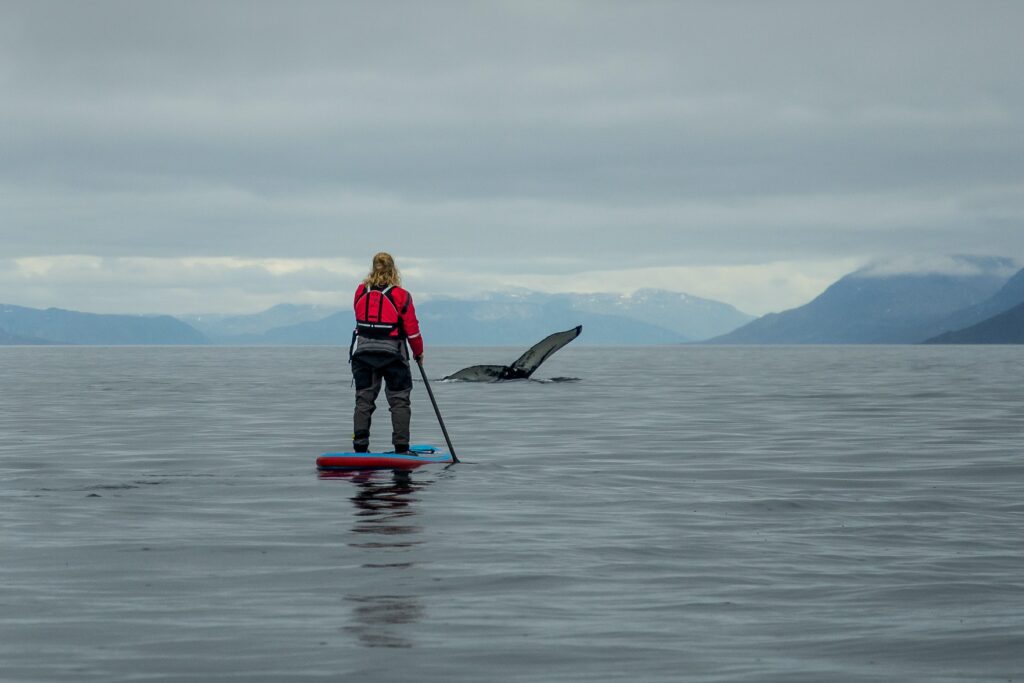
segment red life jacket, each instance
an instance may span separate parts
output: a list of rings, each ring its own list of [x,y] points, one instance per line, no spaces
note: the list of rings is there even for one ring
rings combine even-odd
[[[389,338],[404,339],[406,335],[402,327],[402,318],[391,291],[392,287],[381,289],[374,288],[368,289],[362,284],[356,296],[354,307],[356,320],[356,331],[359,336],[374,338]]]

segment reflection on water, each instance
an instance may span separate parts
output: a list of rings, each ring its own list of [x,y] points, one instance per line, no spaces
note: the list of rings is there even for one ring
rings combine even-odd
[[[353,624],[343,630],[355,636],[361,645],[372,648],[412,648],[414,644],[410,638],[406,637],[400,627],[421,622],[425,615],[425,610],[421,602],[415,597],[396,595],[366,596],[346,596],[346,600],[353,605]]]
[[[370,540],[359,543],[349,543],[352,547],[375,548],[405,548],[423,542],[411,536],[421,531],[419,526],[411,523],[417,511],[411,505],[419,500],[414,495],[419,485],[414,485],[410,472],[396,470],[390,474],[390,480],[374,481],[372,472],[359,474],[352,479],[357,486],[357,492],[351,499],[356,506],[354,532],[360,534],[369,534]],[[390,537],[380,541],[377,536]]]
[[[352,623],[342,630],[355,636],[358,642],[365,647],[410,648],[415,644],[405,634],[413,630],[407,627],[423,620],[426,611],[419,595],[398,592],[418,563],[405,557],[396,557],[423,543],[421,526],[415,523],[417,497],[415,493],[426,485],[425,481],[414,482],[411,473],[397,470],[392,472],[371,472],[333,473],[333,478],[347,479],[357,488],[351,499],[355,507],[352,530],[359,540],[346,544],[351,548],[361,551],[366,559],[360,566],[378,573],[381,595],[347,594],[345,600],[352,608]]]

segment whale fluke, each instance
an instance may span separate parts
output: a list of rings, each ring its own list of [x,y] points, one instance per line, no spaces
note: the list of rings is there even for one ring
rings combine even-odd
[[[465,368],[443,378],[444,379],[471,381],[497,381],[513,379],[525,379],[530,377],[544,361],[560,349],[580,335],[582,329],[581,325],[566,331],[552,334],[528,349],[524,354],[509,366],[495,365],[477,365]]]

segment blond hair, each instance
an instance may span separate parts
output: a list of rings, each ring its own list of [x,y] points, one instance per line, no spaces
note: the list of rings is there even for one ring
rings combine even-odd
[[[379,252],[373,257],[371,270],[363,282],[368,288],[397,286],[401,286],[401,277],[392,257],[389,253],[383,252]]]

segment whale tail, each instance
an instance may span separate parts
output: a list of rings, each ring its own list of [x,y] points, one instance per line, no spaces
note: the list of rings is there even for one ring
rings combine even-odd
[[[582,324],[569,330],[552,334],[530,348],[510,366],[518,376],[530,377],[543,362],[556,352],[579,336],[582,330]]]
[[[448,379],[470,381],[497,381],[511,379],[522,379],[529,378],[545,360],[580,335],[582,328],[582,324],[569,330],[552,334],[531,347],[514,362],[510,366],[494,365],[477,365],[462,369],[444,378]]]

